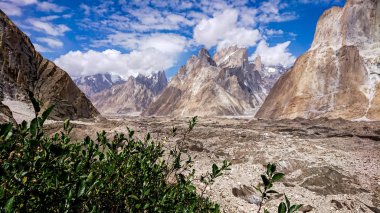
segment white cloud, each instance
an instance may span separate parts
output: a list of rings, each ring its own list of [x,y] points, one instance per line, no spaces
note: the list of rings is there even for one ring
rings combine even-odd
[[[279,0],[268,0],[270,1],[263,2],[258,9],[259,9],[260,13],[256,18],[259,23],[283,22],[284,22],[296,19],[298,16],[293,12],[281,12],[281,10],[288,7],[287,3],[283,3]]]
[[[39,52],[45,53],[52,52],[53,52],[52,50],[44,46],[37,43],[32,44],[34,45],[35,49]]]
[[[9,16],[20,16],[22,15],[22,11],[20,7],[16,5],[6,2],[0,2],[0,7],[3,12]]]
[[[63,42],[57,39],[49,38],[44,38],[40,37],[36,39],[38,40],[37,41],[45,43],[50,47],[53,48],[63,47]]]
[[[260,32],[256,29],[252,29],[244,27],[238,27],[238,10],[229,9],[220,14],[216,14],[213,18],[206,19],[202,19],[199,24],[195,26],[193,36],[195,41],[199,44],[204,45],[208,48],[212,47],[217,45],[219,49],[232,45],[236,45],[246,47],[255,46],[257,42],[261,37]]]
[[[80,3],[80,8],[83,10],[85,15],[88,16],[90,15],[91,11],[91,7],[90,7],[87,5],[82,3],[81,5]]]
[[[284,31],[280,29],[281,30],[269,29],[265,29],[265,34],[268,36],[274,36],[283,35],[284,33]]]
[[[37,5],[37,9],[41,11],[52,12],[56,12],[58,13],[63,12],[66,8],[50,2],[45,1],[43,2],[39,2]]]
[[[186,38],[173,34],[155,34],[143,37],[132,34],[131,35],[119,33],[109,37],[108,40],[99,41],[104,44],[110,43],[115,45],[114,41],[126,49],[134,49],[128,53],[123,53],[119,51],[110,49],[101,52],[90,50],[86,52],[77,51],[73,51],[61,56],[55,60],[56,64],[65,70],[69,72],[70,75],[75,76],[89,75],[99,73],[104,73],[108,72],[118,74],[126,78],[131,75],[144,74],[149,74],[155,71],[168,69],[175,64],[179,54],[185,50],[187,43]]]
[[[32,25],[33,29],[37,31],[41,31],[53,36],[63,36],[65,32],[70,31],[70,28],[65,25],[61,24],[55,25],[51,23],[42,21],[37,19],[28,19],[27,22]]]
[[[255,52],[250,58],[250,60],[254,60],[260,54],[263,64],[270,66],[281,65],[287,67],[292,66],[296,59],[288,50],[288,46],[289,46],[291,42],[289,41],[282,43],[275,45],[277,46],[269,47],[269,45],[263,39],[258,45]]]
[[[154,71],[166,69],[169,67],[173,66],[174,61],[170,58],[166,57],[166,55],[153,48],[148,51],[133,51],[127,54],[124,54],[119,51],[110,49],[100,52],[90,50],[86,52],[76,51],[71,51],[68,53],[57,58],[54,62],[72,76],[77,76],[90,75],[100,73],[112,73],[120,75],[126,78],[132,75],[136,76],[139,73],[147,75]]]
[[[36,0],[4,0],[10,2],[17,5],[22,6],[34,4],[38,3],[38,1]]]

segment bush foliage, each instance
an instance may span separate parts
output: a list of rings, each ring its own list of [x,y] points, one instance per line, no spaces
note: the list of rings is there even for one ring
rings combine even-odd
[[[72,127],[69,121],[65,121],[63,131],[47,137],[43,129],[43,125],[53,108],[52,106],[40,114],[40,102],[31,97],[37,116],[30,123],[24,122],[16,127],[9,124],[0,124],[0,212],[219,212],[219,206],[203,196],[203,190],[198,194],[194,184],[195,172],[192,168],[192,161],[189,156],[185,161],[180,143],[166,154],[162,143],[152,140],[149,134],[142,140],[135,137],[134,132],[130,129],[126,135],[117,133],[111,138],[104,131],[98,133],[95,140],[88,137],[78,142],[73,142],[70,137]],[[223,171],[228,169],[230,164],[225,161],[221,167],[213,164],[211,172],[204,175],[199,179],[206,186],[213,183],[215,178],[219,177]],[[189,127],[184,136],[191,131],[196,123],[196,117],[189,121]],[[172,134],[177,134],[177,129],[173,129]]]

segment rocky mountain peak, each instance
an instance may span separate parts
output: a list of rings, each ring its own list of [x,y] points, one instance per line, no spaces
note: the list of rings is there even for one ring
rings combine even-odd
[[[298,58],[291,70],[284,74],[275,85],[256,116],[262,118],[315,118],[323,117],[334,118],[341,118],[353,120],[380,120],[380,25],[380,2],[376,0],[348,0],[343,8],[334,7],[327,11],[320,17],[311,49],[302,56]]]
[[[57,66],[52,62],[42,57],[35,49],[29,38],[0,10],[0,64],[2,64],[0,72],[0,97],[1,105],[6,105],[13,112],[13,116],[20,115],[20,120],[16,119],[18,121],[22,121],[24,117],[31,116],[25,111],[17,111],[21,105],[25,106],[30,108],[31,104],[28,98],[28,92],[33,92],[36,98],[40,100],[44,103],[44,108],[54,104],[55,106],[50,118],[59,120],[68,118],[72,119],[85,118],[92,118],[100,115],[97,111],[86,97],[75,84],[66,72]]]
[[[263,69],[263,65],[261,60],[261,56],[259,55],[258,55],[255,60],[255,64],[254,62],[255,66],[255,69],[259,71],[260,73]]]
[[[206,65],[215,66],[216,66],[216,63],[215,62],[211,57],[208,51],[206,50],[208,49],[203,48],[199,51],[198,55],[199,61],[202,66]]]
[[[225,67],[237,67],[246,66],[248,63],[248,50],[245,48],[240,48],[236,46],[232,46],[227,48],[222,49],[215,53],[215,54],[213,58],[218,66]]]
[[[262,102],[265,96],[265,91],[260,85],[261,80],[260,75],[248,62],[247,50],[243,48],[231,47],[233,48],[227,48],[217,52],[212,59],[205,49],[200,50],[199,58],[190,57],[185,66],[182,66],[177,75],[173,77],[169,84],[162,94],[144,111],[143,115],[162,115],[185,116],[192,116],[197,115],[201,116],[230,115],[240,115],[253,112]],[[210,62],[213,62],[212,67]]]
[[[124,82],[123,78],[117,75],[112,74],[108,73],[101,73],[97,74],[73,78],[74,81],[77,86],[85,93],[87,97],[90,97],[96,93],[98,93],[113,86],[114,85],[120,84]]]
[[[120,84],[114,85],[108,89],[98,93],[94,94],[91,98],[94,104],[101,113],[111,115],[118,114],[139,115],[166,87],[168,83],[166,76],[164,71],[155,72],[148,76],[141,74],[135,77],[131,75],[126,82]]]
[[[168,83],[167,77],[166,76],[165,71],[157,71],[159,72],[155,72],[150,75],[146,76],[146,75],[139,74],[135,79],[138,83],[145,85],[148,89],[152,90],[153,94],[156,95],[160,93],[166,86]]]

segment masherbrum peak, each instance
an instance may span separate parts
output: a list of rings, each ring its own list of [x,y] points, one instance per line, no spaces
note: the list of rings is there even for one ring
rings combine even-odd
[[[167,87],[161,95],[144,111],[143,115],[176,116],[209,116],[232,115],[242,115],[254,112],[261,104],[266,95],[264,90],[260,87],[261,78],[259,73],[254,69],[254,65],[248,62],[248,54],[246,49],[233,46],[219,51],[212,57],[210,55],[206,49],[199,50],[198,57],[192,56],[187,62],[172,79]]]
[[[292,119],[297,117],[310,118],[326,117],[331,118],[341,118],[353,120],[380,120],[380,0],[348,0],[343,8],[334,7],[326,11],[319,19],[313,43],[309,51],[299,57],[291,70],[282,76],[273,88],[256,117],[268,119],[278,119],[287,118]]]
[[[42,57],[35,49],[29,38],[0,10],[0,62],[1,66],[0,75],[0,120],[15,120],[9,117],[10,111],[14,113],[22,105],[31,106],[28,96],[28,92],[33,92],[36,98],[43,102],[45,108],[54,104],[55,106],[50,118],[55,119],[63,119],[68,118],[72,119],[85,118],[93,118],[99,114],[92,104],[74,83],[66,72],[58,67],[52,62]],[[9,103],[16,103],[11,105],[6,105]],[[3,119],[7,117],[10,119]]]

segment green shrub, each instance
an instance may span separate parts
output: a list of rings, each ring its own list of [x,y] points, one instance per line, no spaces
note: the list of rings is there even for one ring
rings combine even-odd
[[[50,137],[44,133],[43,125],[53,107],[49,108],[40,115],[40,103],[30,96],[36,112],[36,116],[29,125],[25,121],[13,129],[12,124],[0,124],[0,212],[219,212],[219,206],[203,196],[203,189],[198,195],[194,183],[194,171],[191,158],[183,159],[184,154],[180,143],[166,155],[162,144],[151,139],[148,133],[143,141],[135,137],[133,130],[128,130],[127,134],[116,134],[110,139],[104,131],[98,133],[95,140],[88,137],[78,142],[71,141],[70,134],[72,127],[69,121],[65,121],[63,131]],[[230,165],[226,160],[221,167],[213,164],[212,171],[201,177],[202,183],[206,186],[213,183],[214,179],[220,176],[224,170],[228,169]],[[192,130],[197,121],[194,117],[189,123],[189,128],[184,134],[184,140],[187,133]],[[172,134],[177,134],[177,129],[173,129]]]
[[[276,172],[276,165],[274,164],[268,163],[266,169],[266,173],[261,175],[261,177],[262,183],[255,187],[256,191],[257,190],[261,197],[260,198],[259,208],[257,212],[258,213],[260,213],[260,211],[266,200],[270,198],[272,193],[273,194],[278,194],[278,192],[272,189],[274,183],[280,181],[285,175],[282,173]],[[287,196],[285,194],[285,202],[281,202],[278,207],[278,213],[292,213],[296,212],[303,206],[302,204],[298,205],[291,205],[289,200]],[[268,209],[264,209],[264,213],[269,213]]]

